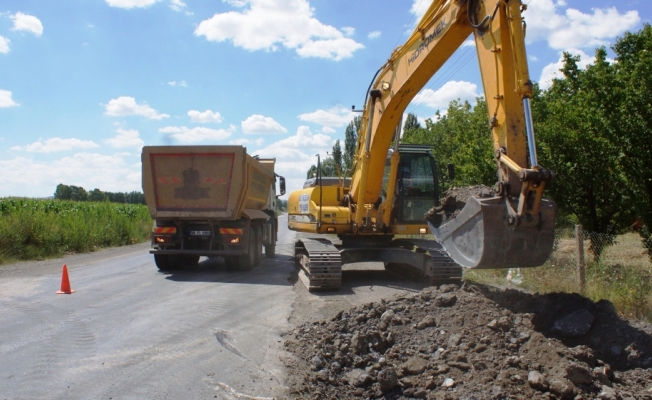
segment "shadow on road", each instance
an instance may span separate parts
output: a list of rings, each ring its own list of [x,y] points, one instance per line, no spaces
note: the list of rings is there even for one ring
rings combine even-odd
[[[227,265],[222,257],[211,258],[203,260],[195,267],[186,268],[172,272],[160,273],[167,275],[165,279],[177,282],[205,282],[270,285],[292,286],[294,281],[290,278],[294,270],[293,257],[278,255],[274,258],[270,259],[263,258],[260,265],[249,271],[241,271],[232,269]]]

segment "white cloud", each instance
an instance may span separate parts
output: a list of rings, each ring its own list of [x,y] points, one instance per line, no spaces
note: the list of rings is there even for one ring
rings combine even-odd
[[[322,132],[325,134],[332,134],[336,132],[336,130],[335,129],[328,126],[323,126],[322,128]]]
[[[255,114],[245,119],[247,120],[241,122],[242,129],[245,134],[253,134],[276,133],[286,133],[287,129],[282,126],[271,117],[266,117],[262,115]]]
[[[126,130],[119,127],[116,132],[119,134],[114,137],[109,139],[104,140],[104,142],[115,148],[140,148],[144,145],[144,141],[139,137],[139,132],[136,130]]]
[[[117,116],[140,115],[150,119],[160,120],[164,118],[168,118],[169,114],[160,114],[154,109],[150,107],[145,103],[140,105],[136,103],[135,98],[126,96],[122,96],[111,100],[109,102],[105,107],[105,115],[113,116]]]
[[[188,85],[186,81],[184,80],[180,81],[171,81],[167,82],[168,85],[173,86],[188,87]]]
[[[25,31],[30,32],[34,34],[38,37],[42,36],[43,30],[43,26],[40,20],[36,17],[19,12],[15,14],[10,16],[14,24],[12,30],[17,31]]]
[[[10,51],[10,47],[9,46],[10,40],[5,38],[2,36],[0,36],[0,53],[4,53],[5,54],[9,52]]]
[[[240,7],[249,6],[241,12],[229,12],[216,14],[212,17],[201,22],[193,34],[197,36],[203,36],[210,41],[220,42],[231,40],[235,46],[252,51],[260,50],[275,51],[281,46],[289,49],[293,49],[302,57],[314,57],[332,59],[336,61],[346,58],[352,57],[353,53],[364,46],[345,36],[343,32],[329,25],[325,25],[313,17],[313,10],[307,0],[263,0],[235,1],[231,0],[227,3]]]
[[[312,122],[321,125],[331,127],[340,127],[348,124],[352,120],[355,115],[352,110],[343,106],[339,105],[327,110],[321,110],[321,109],[311,113],[305,113],[298,116],[301,121]]]
[[[413,3],[410,12],[414,14],[416,22],[418,23],[423,16],[432,2],[425,0],[413,0]]]
[[[528,55],[529,60],[533,62],[534,62],[538,61],[538,57],[537,57],[533,55]]]
[[[302,187],[303,183],[306,178],[306,174],[310,166],[317,163],[317,159],[315,155],[319,153],[323,159],[327,156],[326,152],[331,151],[334,142],[329,136],[322,134],[313,134],[308,126],[300,126],[297,130],[296,134],[292,136],[273,143],[265,148],[253,151],[253,154],[265,158],[276,158],[275,172],[285,177],[287,182],[288,192]]]
[[[477,85],[473,83],[464,81],[449,81],[437,90],[436,91],[427,88],[418,93],[413,100],[411,104],[418,105],[423,104],[431,108],[443,110],[447,109],[451,101],[459,99],[462,101],[469,101],[469,103],[474,104],[476,97],[481,96],[477,92]]]
[[[108,5],[112,7],[122,8],[126,9],[137,8],[143,8],[148,7],[154,4],[160,0],[105,0]]]
[[[608,44],[610,39],[614,38],[629,30],[634,28],[641,23],[641,19],[637,11],[629,11],[622,14],[614,7],[604,9],[593,8],[591,14],[586,14],[576,9],[568,8],[564,10],[559,10],[567,6],[566,2],[562,1],[555,3],[551,0],[532,0],[528,5],[528,9],[523,13],[527,23],[527,31],[526,42],[530,43],[540,40],[545,40],[551,48],[559,50],[570,48],[590,48]]]
[[[20,150],[29,152],[42,153],[49,153],[72,150],[73,149],[81,149],[96,148],[100,146],[92,141],[71,138],[67,139],[59,138],[51,138],[44,141],[40,139],[36,142],[27,145],[22,147],[20,146],[15,146],[10,149],[18,152]]]
[[[0,89],[0,108],[5,108],[9,107],[18,106],[19,104],[13,101],[12,96],[12,92],[7,90],[4,90]]]
[[[559,61],[547,65],[543,68],[539,82],[541,89],[548,89],[552,84],[554,78],[564,78],[562,73],[560,70],[564,67],[563,53],[561,51]],[[581,50],[575,49],[569,49],[565,52],[580,56],[580,60],[577,65],[582,69],[586,69],[587,65],[591,64],[595,61],[595,57],[590,56]]]
[[[128,165],[124,160],[125,154],[104,155],[89,153],[80,153],[50,162],[19,156],[9,160],[0,160],[0,168],[3,172],[0,176],[0,196],[20,195],[25,196],[51,196],[54,192],[57,184],[62,183],[70,185],[82,186],[88,190],[99,188],[104,191],[127,192],[141,189],[140,163]]]
[[[297,130],[296,134],[276,142],[267,147],[267,149],[313,149],[330,150],[333,144],[333,140],[328,135],[322,134],[313,134],[308,126],[300,126]]]
[[[346,36],[353,36],[355,33],[355,28],[353,27],[342,27],[341,30]]]
[[[175,11],[179,12],[183,11],[186,7],[186,5],[183,1],[179,0],[170,0],[170,8]]]
[[[381,32],[379,31],[372,31],[367,35],[368,39],[372,39],[370,40],[376,39],[381,37]]]
[[[264,139],[263,138],[260,138],[256,139],[237,139],[229,141],[229,144],[234,145],[246,145],[250,144],[258,146],[262,145],[264,143]]]
[[[475,47],[475,40],[472,38],[464,41],[461,47]]]
[[[196,110],[191,110],[187,113],[190,117],[192,122],[201,123],[209,123],[211,122],[218,123],[222,122],[223,119],[220,113],[216,111],[214,112],[209,110],[203,111],[205,112],[200,112]]]
[[[243,8],[241,7],[243,7],[249,3],[249,0],[224,0],[222,1],[235,7]]]
[[[231,136],[234,131],[235,133],[236,127],[232,125],[227,129],[213,129],[201,127],[188,128],[184,126],[178,127],[174,127],[170,126],[159,129],[159,132],[163,133],[167,133],[169,137],[181,143],[195,143],[208,140],[217,141],[223,140]]]

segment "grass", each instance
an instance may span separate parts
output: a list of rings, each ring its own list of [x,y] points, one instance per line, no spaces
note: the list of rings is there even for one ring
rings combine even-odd
[[[578,292],[595,301],[605,299],[613,303],[620,314],[625,318],[652,321],[652,264],[642,244],[641,237],[636,233],[629,233],[617,236],[615,245],[606,246],[599,260],[595,259],[589,249],[589,240],[584,240],[585,267],[585,288],[581,292],[577,270],[577,246],[572,231],[558,230],[554,252],[546,263],[540,267],[520,270],[523,276],[519,286],[530,291],[543,293],[558,292]],[[464,279],[494,285],[505,285],[510,283],[506,280],[508,269],[502,270],[466,270]]]
[[[146,206],[141,205],[50,200],[40,200],[0,198],[0,264],[21,260],[43,259],[60,256],[67,253],[88,252],[102,248],[139,243],[147,240],[151,230],[151,219]]]

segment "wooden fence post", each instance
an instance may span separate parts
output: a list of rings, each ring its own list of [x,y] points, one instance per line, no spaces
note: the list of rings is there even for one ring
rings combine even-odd
[[[577,278],[579,286],[580,293],[583,293],[585,290],[585,260],[584,253],[583,232],[583,228],[581,224],[575,225],[575,230],[577,253]]]

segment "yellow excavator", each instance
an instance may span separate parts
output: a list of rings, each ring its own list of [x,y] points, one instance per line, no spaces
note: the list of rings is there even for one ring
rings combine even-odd
[[[542,265],[553,250],[556,204],[543,196],[545,185],[552,180],[553,173],[538,165],[530,104],[533,86],[529,76],[524,38],[527,27],[521,13],[527,8],[520,0],[434,0],[405,44],[395,49],[386,63],[379,69],[367,91],[351,178],[316,177],[307,181],[303,189],[291,193],[288,202],[288,224],[290,229],[314,234],[298,240],[295,246],[295,257],[302,270],[300,275],[310,290],[341,287],[341,264],[368,261],[382,261],[387,267],[408,266],[439,282],[449,282],[461,279],[462,268],[495,268],[532,267]],[[430,146],[401,145],[400,140],[401,118],[408,104],[471,34],[474,38],[488,110],[497,170],[497,182],[491,196],[471,197],[457,216],[437,227],[425,220],[424,214],[439,203],[437,173]],[[426,233],[429,228],[436,240],[412,239]]]

